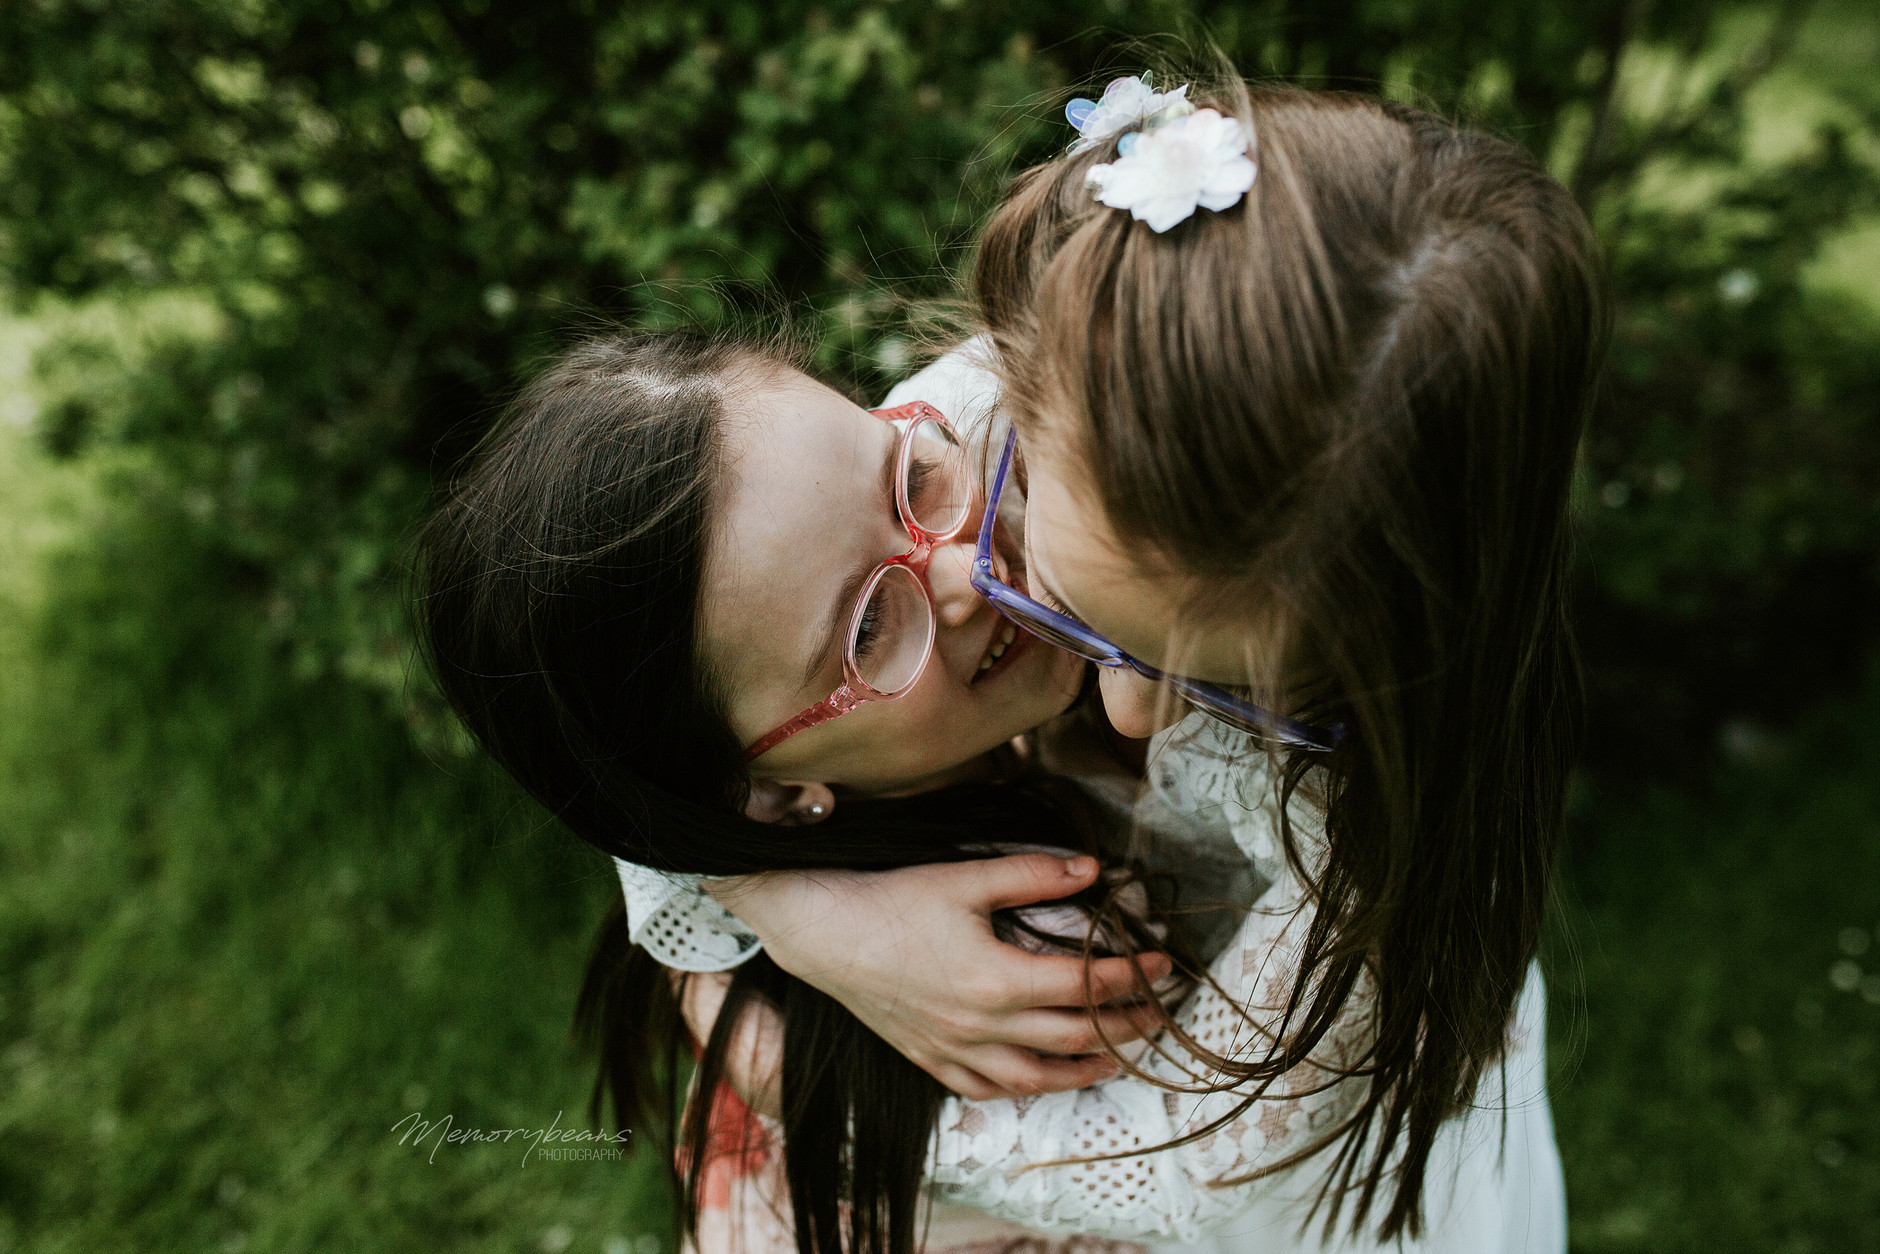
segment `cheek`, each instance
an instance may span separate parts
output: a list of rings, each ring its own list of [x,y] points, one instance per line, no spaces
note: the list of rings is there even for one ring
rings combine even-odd
[[[961,702],[949,692],[950,684],[931,668],[914,689],[894,701],[872,702],[850,717],[851,753],[857,766],[868,773],[886,778],[909,774],[919,775],[960,760],[959,741],[963,739]]]
[[[1055,477],[1036,477],[1025,524],[1027,561],[1054,590],[1100,632],[1115,638],[1118,631],[1129,632],[1148,604],[1161,600],[1159,590],[1141,580],[1094,507],[1079,508],[1079,498]]]
[[[1082,663],[1035,642],[1028,656],[1018,659],[1019,666],[989,684],[965,690],[941,668],[931,667],[912,691],[895,701],[879,703],[873,712],[877,717],[868,731],[878,761],[935,770],[955,766],[1058,714],[1078,690]]]
[[[964,690],[941,669],[931,669],[907,695],[893,701],[869,703],[833,725],[811,759],[771,769],[778,778],[815,778],[867,788],[893,788],[960,765],[1063,712],[1081,689],[1084,663],[1036,641],[1003,683]]]
[[[930,741],[935,752],[943,752],[952,747],[952,741],[971,721],[971,700],[941,666],[932,663],[920,681],[904,698],[886,704],[886,710],[896,727],[909,737]]]
[[[1103,626],[1099,628],[1121,647],[1141,659],[1159,665],[1167,660],[1166,653],[1178,626],[1175,608],[1184,594],[1180,587],[1134,577],[1117,576],[1114,581],[1088,588],[1090,612]]]

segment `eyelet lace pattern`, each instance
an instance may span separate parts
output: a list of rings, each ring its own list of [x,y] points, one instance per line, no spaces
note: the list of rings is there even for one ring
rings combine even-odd
[[[1247,1090],[1205,1093],[1171,1091],[1123,1074],[1089,1089],[1019,1101],[947,1101],[939,1122],[930,1170],[939,1196],[1045,1232],[1099,1232],[1114,1238],[1193,1241],[1223,1221],[1243,1215],[1256,1193],[1275,1190],[1273,1177],[1224,1188],[1216,1182],[1238,1179],[1324,1141],[1365,1096],[1362,1080],[1339,1080],[1336,1073],[1360,1061],[1369,1039],[1371,993],[1362,982],[1310,1061],[1279,1077],[1252,1106],[1225,1125],[1186,1145],[1128,1157],[1104,1157],[1157,1148],[1225,1117],[1244,1101]],[[1191,720],[1160,744],[1148,771],[1153,793],[1162,806],[1208,825],[1222,824],[1269,884],[1232,943],[1209,967],[1216,988],[1200,987],[1177,1012],[1177,1022],[1202,1047],[1237,1061],[1262,1061],[1281,1025],[1312,913],[1309,891],[1282,854],[1271,778],[1245,739],[1212,720]],[[1137,1066],[1160,1081],[1192,1089],[1211,1078],[1205,1065],[1170,1038],[1140,1049]],[[1295,797],[1292,814],[1294,835],[1309,863],[1322,847],[1317,815]]]
[[[700,973],[726,971],[741,965],[762,948],[758,937],[702,889],[702,877],[669,873],[615,859],[625,900],[630,938],[664,965],[677,970]]]
[[[1045,1241],[1034,1254],[1133,1254],[1129,1241],[1201,1241],[1231,1230],[1222,1248],[1301,1249],[1299,1233],[1333,1150],[1252,1181],[1220,1186],[1317,1144],[1352,1112],[1364,1096],[1363,1080],[1332,1076],[1361,1057],[1370,1040],[1371,988],[1362,980],[1310,1063],[1292,1070],[1235,1120],[1185,1146],[1100,1161],[1067,1161],[1159,1147],[1232,1111],[1240,1095],[1177,1093],[1123,1075],[1088,1089],[1018,1101],[947,1101],[937,1125],[928,1184],[939,1207],[976,1212],[1033,1234],[1084,1235],[1085,1243]],[[1206,1049],[1236,1059],[1262,1059],[1291,985],[1313,907],[1306,886],[1283,858],[1270,776],[1239,735],[1205,719],[1192,719],[1157,740],[1138,813],[1165,834],[1192,837],[1197,856],[1238,845],[1265,889],[1209,970],[1227,997],[1204,985],[1177,1010],[1178,1023]],[[1417,1251],[1560,1251],[1565,1249],[1564,1197],[1545,1086],[1545,991],[1537,968],[1522,995],[1504,1064],[1485,1075],[1476,1111],[1439,1132],[1424,1201],[1432,1229]],[[621,873],[633,930],[666,964],[689,970],[727,970],[760,948],[755,938],[690,879],[631,867]],[[1136,1065],[1160,1079],[1192,1088],[1201,1068],[1171,1040],[1137,1048]],[[759,1254],[773,1237],[781,1254],[792,1246],[765,1198],[766,1222],[748,1211],[727,1227]],[[1317,815],[1295,796],[1292,830],[1308,869],[1323,855]],[[734,1210],[755,1199],[726,1196]]]

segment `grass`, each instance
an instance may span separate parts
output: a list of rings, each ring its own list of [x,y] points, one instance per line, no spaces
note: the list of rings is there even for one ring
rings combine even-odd
[[[92,473],[35,455],[16,414],[0,406],[0,1200],[0,1250],[481,1250],[655,1254],[668,1213],[649,1162],[530,1162],[512,1145],[401,1146],[392,1125],[414,1109],[470,1127],[530,1129],[581,1122],[589,1072],[565,1037],[589,929],[613,887],[604,869],[475,767],[419,755],[375,699],[334,683],[291,681],[212,588],[228,578],[169,539],[162,510],[99,496]],[[1734,1250],[1835,1252],[1880,1249],[1880,935],[1880,685],[1781,736],[1742,732],[1706,797],[1594,790],[1582,811],[1548,959],[1554,990],[1554,1098],[1570,1186],[1574,1248],[1587,1254]]]
[[[1721,768],[1705,798],[1659,793],[1589,805],[1567,880],[1567,901],[1551,942],[1554,982],[1553,1099],[1568,1176],[1573,1247],[1577,1252],[1772,1251],[1793,1254],[1880,1251],[1880,942],[1880,683],[1818,712],[1779,738],[1738,729],[1736,760]]]
[[[15,416],[0,415],[0,1201],[0,1251],[560,1250],[650,1254],[667,1245],[667,1208],[649,1161],[549,1161],[522,1143],[401,1145],[392,1126],[414,1109],[470,1129],[583,1127],[590,1071],[566,1038],[589,933],[614,886],[606,868],[472,764],[428,761],[384,715],[382,702],[333,683],[292,683],[205,586],[226,578],[171,542],[161,510],[102,500],[85,473],[34,456]]]

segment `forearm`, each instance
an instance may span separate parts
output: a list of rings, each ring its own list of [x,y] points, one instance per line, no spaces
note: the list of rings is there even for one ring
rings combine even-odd
[[[1098,874],[1094,858],[1027,854],[865,873],[840,871],[776,873],[711,884],[711,890],[757,930],[769,955],[783,970],[836,999],[870,1029],[954,1092],[984,1098],[1077,1089],[1114,1074],[1114,1064],[1098,1051],[1101,1040],[1137,1040],[1145,1028],[1143,1009],[1133,1004],[1108,1005],[1137,991],[1137,971],[1128,959],[1036,955],[996,939],[991,913],[1056,900],[1087,888]],[[1167,974],[1167,956],[1149,952],[1138,959],[1151,982]]]

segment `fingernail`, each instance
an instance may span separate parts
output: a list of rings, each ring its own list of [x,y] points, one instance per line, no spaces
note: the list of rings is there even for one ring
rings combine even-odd
[[[1082,878],[1094,872],[1095,868],[1094,859],[1083,856],[1079,856],[1065,860],[1065,870],[1067,875],[1074,878]]]

